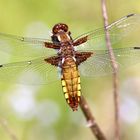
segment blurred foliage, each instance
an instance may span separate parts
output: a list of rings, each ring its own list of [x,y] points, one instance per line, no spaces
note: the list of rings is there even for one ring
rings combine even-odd
[[[92,140],[94,139],[90,131],[86,126],[86,121],[80,109],[76,112],[73,112],[66,103],[62,91],[60,81],[44,86],[30,86],[2,83],[0,85],[0,118],[7,120],[6,125],[19,140],[76,140],[78,139],[83,140],[87,139]],[[8,33],[18,35],[36,37],[44,37],[48,36],[48,30],[52,28],[55,23],[62,22],[67,23],[72,33],[72,36],[75,37],[85,32],[96,29],[103,26],[103,21],[101,11],[101,4],[99,0],[46,0],[39,1],[37,0],[0,0],[0,32]],[[135,66],[120,74],[120,83],[121,105],[121,120],[122,140],[139,140],[140,118],[139,120],[140,112],[140,77],[139,66]],[[113,109],[112,80],[111,76],[108,76],[95,79],[89,79],[82,77],[82,88],[84,95],[87,99],[97,121],[104,132],[110,140],[112,140],[114,124],[113,122],[114,118]],[[109,19],[110,23],[130,13],[140,13],[140,1],[136,0],[107,0],[107,4]],[[8,132],[0,124],[0,140],[8,140],[9,136]],[[0,63],[4,59],[0,57]]]

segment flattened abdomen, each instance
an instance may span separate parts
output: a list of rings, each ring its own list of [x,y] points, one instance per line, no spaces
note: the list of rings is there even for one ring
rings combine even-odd
[[[76,66],[75,62],[71,57],[71,59],[64,62],[62,70],[62,76],[61,81],[64,94],[65,98],[67,102],[73,110],[73,111],[77,110],[80,100],[81,94],[80,76],[78,70],[77,66]]]

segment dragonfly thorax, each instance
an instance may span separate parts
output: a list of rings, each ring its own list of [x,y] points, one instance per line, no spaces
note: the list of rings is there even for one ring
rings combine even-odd
[[[58,53],[60,53],[58,54],[64,57],[70,56],[73,57],[75,53],[74,47],[71,45],[62,45]]]

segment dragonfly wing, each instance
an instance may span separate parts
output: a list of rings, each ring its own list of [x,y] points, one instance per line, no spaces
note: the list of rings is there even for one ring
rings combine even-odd
[[[0,52],[5,53],[7,53],[12,54],[12,58],[14,58],[20,60],[20,61],[25,60],[33,59],[39,57],[47,56],[47,57],[55,54],[56,53],[55,50],[51,49],[45,48],[45,42],[50,42],[50,41],[46,39],[36,38],[30,38],[17,36],[1,33],[0,34]]]
[[[26,61],[11,63],[0,65],[0,82],[4,82],[4,81],[8,82],[12,82],[31,85],[35,85],[46,84],[50,83],[59,79],[58,75],[58,71],[57,67],[51,65],[44,60],[46,58],[42,57],[40,58],[29,61]]]
[[[124,43],[128,45],[131,44],[131,46],[126,46],[131,48],[132,44],[138,45],[140,44],[140,40],[139,39],[137,36],[139,36],[140,26],[140,15],[136,14],[131,14],[122,18],[115,22],[114,22],[106,27],[108,30],[110,34],[110,37],[111,43],[114,48],[121,45],[123,47],[124,47],[123,45]],[[105,34],[104,28],[101,28],[94,31],[92,31],[82,35],[74,40],[75,41],[79,39],[80,38],[88,36],[87,37],[87,41],[84,43],[80,45],[75,47],[76,50],[78,51],[78,50],[82,51],[87,50],[85,51],[89,50],[89,51],[97,49],[106,49],[106,45]],[[117,46],[115,46],[116,44]],[[138,35],[137,34],[138,32]]]
[[[109,54],[110,53],[106,50],[96,50],[92,53],[94,54],[84,62],[79,65],[79,69],[82,75],[85,76],[94,77],[98,76],[102,76],[113,73],[115,72],[113,71]],[[118,66],[118,70],[127,68],[128,67],[135,64],[140,63],[140,47],[130,47],[132,48],[127,48],[113,49],[114,54],[116,59],[116,62]]]

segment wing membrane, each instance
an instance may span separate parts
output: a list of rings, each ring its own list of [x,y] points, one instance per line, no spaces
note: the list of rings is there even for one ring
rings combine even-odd
[[[0,51],[3,53],[7,53],[12,54],[13,58],[16,58],[21,61],[22,60],[26,60],[33,59],[39,57],[47,56],[47,57],[52,55],[56,53],[55,50],[46,48],[45,49],[44,42],[50,42],[50,41],[46,39],[36,38],[30,38],[17,36],[1,33],[0,34]]]
[[[88,59],[83,63],[79,66],[79,69],[82,75],[91,77],[102,76],[112,73],[114,73],[114,71],[113,71],[109,54],[110,53],[106,50],[96,50],[94,51],[93,52],[93,56]],[[140,47],[130,47],[132,48],[127,48],[113,49],[114,54],[116,59],[116,63],[118,64],[119,71],[121,69],[123,69],[135,64],[140,63]]]
[[[140,43],[139,35],[140,29],[140,15],[136,14],[131,14],[122,18],[106,27],[108,30],[110,34],[111,43],[114,48],[119,46],[119,48],[124,47],[123,44],[127,42],[127,47],[138,46]],[[101,28],[94,31],[89,32],[75,39],[75,41],[80,38],[87,36],[87,42],[79,46],[75,47],[77,51],[78,50],[82,51],[87,50],[102,49],[106,49],[106,45],[105,36],[104,28]]]
[[[6,81],[7,82],[12,82],[24,84],[34,85],[47,84],[54,81],[58,80],[58,72],[57,68],[49,64],[44,61],[45,58],[43,57],[29,61],[25,61],[12,63],[0,65],[0,82]]]

